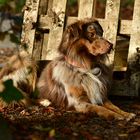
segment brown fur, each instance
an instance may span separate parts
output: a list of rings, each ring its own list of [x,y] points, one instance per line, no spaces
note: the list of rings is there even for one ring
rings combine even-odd
[[[16,86],[24,91],[23,84],[29,88],[24,92],[30,92],[34,91],[35,87],[35,82],[39,93],[39,99],[46,99],[50,101],[59,108],[63,108],[67,110],[72,108],[79,112],[87,113],[89,112],[93,112],[108,119],[112,118],[119,119],[124,119],[129,120],[133,118],[136,114],[124,112],[120,109],[114,105],[108,100],[107,95],[111,85],[111,74],[112,72],[109,67],[105,65],[105,59],[112,48],[112,44],[101,36],[104,34],[102,28],[98,22],[93,19],[85,19],[76,22],[68,26],[64,32],[58,51],[60,52],[60,57],[50,62],[43,70],[38,80],[37,81],[36,73],[37,69],[36,64],[32,59],[25,58],[23,54],[21,54],[21,61],[18,58],[17,61],[10,61],[16,65],[11,65],[11,69],[3,68],[0,73],[0,78],[4,81],[5,79],[12,78]],[[27,68],[31,68],[31,72],[27,73]],[[24,79],[20,80],[20,75],[24,75]],[[22,69],[22,73],[17,72]]]

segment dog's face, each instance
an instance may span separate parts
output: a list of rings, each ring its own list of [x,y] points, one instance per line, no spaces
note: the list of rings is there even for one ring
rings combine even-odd
[[[82,21],[78,21],[68,26],[64,32],[63,36],[62,41],[59,48],[60,53],[64,54],[65,56],[67,53],[67,52],[71,46],[75,46],[73,45],[79,41],[80,43],[81,41],[81,45],[79,42],[79,47],[83,47],[87,49],[89,53],[95,56],[105,54],[109,52],[112,48],[112,44],[108,41],[102,37],[103,33],[103,30],[101,26],[98,22],[98,21],[91,19],[86,19]]]

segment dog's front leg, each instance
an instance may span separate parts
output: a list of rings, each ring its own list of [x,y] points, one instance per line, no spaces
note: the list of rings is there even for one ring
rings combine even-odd
[[[106,108],[102,106],[92,104],[85,102],[80,102],[76,105],[75,106],[76,111],[84,113],[87,113],[92,112],[97,114],[98,116],[103,117],[108,120],[116,119],[117,120],[124,120],[125,118],[121,115]]]
[[[87,113],[91,112],[96,113],[96,114],[109,120],[111,119],[124,120],[125,118],[124,116],[109,109],[103,106],[98,105],[94,104],[91,103],[88,96],[87,95],[86,91],[81,87],[73,86],[68,86],[67,92],[69,95],[68,94],[68,99],[69,105],[73,105],[76,111],[78,112]]]
[[[123,116],[124,116],[127,121],[128,121],[135,117],[135,114],[133,113],[129,113],[122,110],[111,102],[112,101],[107,100],[104,104],[103,106],[108,109],[110,109],[110,110],[122,115]]]

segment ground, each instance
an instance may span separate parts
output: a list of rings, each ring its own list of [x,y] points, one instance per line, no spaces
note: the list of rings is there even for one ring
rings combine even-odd
[[[140,140],[140,104],[139,99],[133,98],[119,97],[111,98],[112,102],[119,106],[121,108],[126,111],[133,112],[137,114],[136,118],[128,122],[126,121],[106,120],[97,116],[94,114],[84,114],[80,113],[72,112],[61,111],[50,106],[46,108],[39,106],[34,106],[27,108],[26,108],[19,106],[12,107],[8,107],[2,110],[1,111],[1,112],[4,117],[8,122],[12,136],[14,140],[67,140],[122,140]]]

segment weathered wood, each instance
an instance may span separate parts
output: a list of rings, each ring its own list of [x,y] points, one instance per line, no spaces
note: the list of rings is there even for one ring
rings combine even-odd
[[[39,23],[39,28],[42,30],[44,30],[44,29],[48,31],[47,34],[45,30],[44,34],[44,35],[42,39],[43,39],[42,48],[41,54],[41,58],[39,59],[44,60],[46,59],[47,51],[48,41],[50,28],[51,28],[53,20],[53,18],[52,20],[53,16],[52,14],[51,16],[50,9],[52,9],[53,0],[52,2],[52,0],[48,0],[48,2],[47,13],[45,14],[40,16],[41,19],[41,16],[43,16],[44,20],[45,21],[49,24],[43,28],[40,28],[41,26],[41,22],[39,22],[40,24]],[[52,16],[52,18],[50,17]],[[47,16],[47,20],[46,18]]]
[[[27,50],[31,55],[32,53],[34,44],[35,34],[36,28],[34,27],[37,21],[38,13],[39,5],[39,1],[41,0],[27,0],[25,5],[24,12],[23,28],[21,40],[21,44],[24,46],[25,45],[27,46]]]
[[[80,0],[79,3],[79,8],[78,15],[78,19],[87,18],[88,17],[92,17],[93,13],[92,9],[93,11],[93,6],[94,0]]]
[[[48,41],[47,52],[46,50],[47,55],[44,57],[42,58],[45,59],[50,60],[58,56],[59,55],[57,51],[57,49],[61,41],[62,36],[63,32],[64,20],[65,17],[66,3],[67,0],[63,0],[59,1],[57,0],[53,0],[52,12],[54,13],[53,21],[50,31]]]
[[[118,33],[121,34],[123,34],[130,35],[132,31],[132,21],[130,20],[120,20],[120,25]]]
[[[49,0],[40,0],[40,3],[38,15],[43,15],[47,14],[48,9],[49,5],[48,6]]]
[[[48,43],[49,33],[45,33],[43,39],[42,50],[41,54],[42,52],[41,56],[41,60],[46,60],[46,59],[48,48],[47,49]]]
[[[132,26],[131,28],[132,24],[132,21],[130,20],[120,20],[118,33],[121,34],[123,34],[130,35],[132,30],[131,31]],[[110,22],[110,19],[108,19],[104,20],[106,19],[96,18],[99,22],[103,28],[103,29],[107,28],[105,26],[110,23],[107,22]],[[79,19],[76,17],[68,17],[67,20],[67,25],[71,24],[77,20]],[[48,24],[46,23],[45,23],[44,26]]]
[[[135,0],[134,6],[133,17],[132,23],[131,34],[129,50],[128,57],[128,63],[130,64],[136,61],[135,58],[135,57],[137,53],[137,48],[140,48],[140,2],[139,0]]]
[[[40,31],[36,31],[35,36],[35,38],[33,50],[33,55],[36,60],[40,60],[42,55],[42,51],[44,39],[44,33]],[[38,17],[42,16],[40,15],[45,15],[47,13],[49,5],[49,0],[40,0],[38,13]]]
[[[117,34],[118,26],[119,13],[120,9],[120,0],[114,0],[116,1],[108,0],[107,0],[105,14],[105,20],[108,20],[107,24],[103,27],[105,27],[104,30],[104,37],[111,42],[112,42],[114,47],[115,47],[116,43]],[[109,55],[110,64],[113,65],[114,57],[114,51],[112,51]]]
[[[32,54],[35,60],[40,60],[41,58],[42,46],[43,42],[43,38],[44,34],[42,32],[38,31],[35,33],[35,37],[34,44]]]

